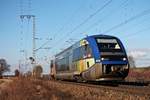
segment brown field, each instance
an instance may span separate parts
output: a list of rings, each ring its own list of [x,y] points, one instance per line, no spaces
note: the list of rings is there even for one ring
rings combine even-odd
[[[0,80],[0,100],[93,100],[91,99],[96,100],[150,100],[150,90],[148,95],[129,93],[126,91],[120,91],[112,90],[101,88],[94,88],[85,86],[81,86],[72,84],[65,84],[58,81],[50,81],[36,79],[30,78],[24,78],[23,77],[19,78],[1,79]],[[131,69],[129,74],[126,80],[135,81],[150,81],[150,68],[142,68],[134,69],[136,68],[132,69]],[[147,87],[150,88],[150,86]]]
[[[0,82],[0,100],[93,100],[91,99],[96,100],[148,100],[150,99],[150,95],[136,94],[131,94],[125,91],[123,92],[113,90],[109,90],[101,88],[94,88],[85,86],[81,86],[72,84],[65,84],[58,81],[46,81],[34,79],[26,78],[15,78],[10,80],[8,83],[9,78],[6,83],[4,80],[1,84]],[[2,88],[1,85],[3,83],[4,86]]]
[[[132,68],[130,69],[128,77],[127,76],[126,80],[133,81],[150,81],[150,67],[146,67],[148,68]]]

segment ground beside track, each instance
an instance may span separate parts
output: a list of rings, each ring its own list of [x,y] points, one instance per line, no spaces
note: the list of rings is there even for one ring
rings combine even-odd
[[[150,83],[150,67],[146,67],[144,68],[130,68],[128,76],[127,75],[126,80],[131,81],[149,81]]]
[[[83,85],[69,84],[64,82],[64,83],[60,81],[47,81],[31,79],[23,78],[24,79],[17,78],[15,79],[11,79],[14,81],[8,82],[8,84],[3,85],[6,87],[2,89],[0,87],[0,100],[78,100],[101,100],[150,100],[150,95],[150,91],[145,90],[146,94],[142,94],[144,93],[144,89],[141,91],[143,91],[140,95],[140,92],[136,92],[134,91],[139,91],[139,89],[134,89],[133,93],[132,90],[128,90],[131,92],[129,92],[126,90],[122,91],[115,89],[114,90],[112,86],[112,89],[100,87],[92,87]],[[0,84],[1,86],[1,82]],[[148,91],[149,93],[147,93]]]

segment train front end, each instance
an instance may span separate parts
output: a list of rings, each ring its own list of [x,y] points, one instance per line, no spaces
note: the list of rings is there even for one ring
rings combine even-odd
[[[87,39],[89,42],[90,48],[91,46],[93,56],[95,60],[95,64],[90,68],[82,73],[82,77],[87,80],[108,81],[106,80],[124,80],[127,75],[128,75],[129,69],[129,65],[127,55],[125,49],[123,45],[119,39],[113,36],[103,35],[97,35],[99,36],[95,36],[87,38]]]

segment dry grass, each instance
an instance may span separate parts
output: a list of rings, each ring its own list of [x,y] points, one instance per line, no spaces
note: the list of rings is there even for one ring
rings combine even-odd
[[[134,94],[130,94],[126,92],[122,92],[110,90],[95,88],[88,87],[84,86],[80,86],[71,84],[63,84],[58,81],[47,81],[35,79],[29,78],[15,78],[17,79],[13,79],[13,81],[9,83],[5,89],[0,89],[0,100],[93,100],[133,100],[149,100],[150,98],[150,96],[138,95]]]
[[[125,79],[132,81],[150,81],[150,67],[148,68],[134,68],[130,69],[128,77]]]
[[[56,89],[54,89],[45,85],[43,85],[43,81],[39,80],[28,79],[24,78],[20,79],[20,78],[18,79],[14,79],[14,81],[8,85],[8,87],[0,91],[0,100],[61,100],[65,97],[66,99],[64,100],[71,98],[71,95],[66,94],[68,93],[64,93],[60,91],[59,91]]]

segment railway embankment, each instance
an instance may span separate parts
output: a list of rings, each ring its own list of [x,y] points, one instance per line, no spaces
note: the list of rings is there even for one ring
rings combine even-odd
[[[96,100],[149,100],[150,98],[150,90],[149,92],[150,88],[149,86],[145,87],[122,87],[118,87],[91,85],[82,84],[78,83],[66,82],[59,81],[55,81],[45,80],[47,81],[42,80],[27,78],[14,78],[13,81],[8,84],[6,84],[5,89],[1,90],[0,91],[0,100],[93,100],[91,99]]]

